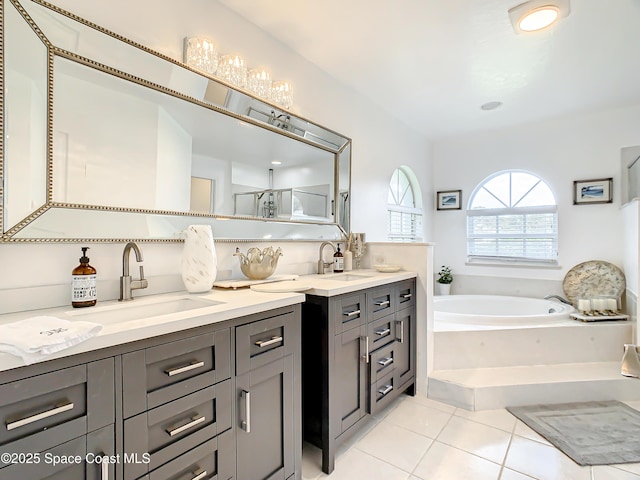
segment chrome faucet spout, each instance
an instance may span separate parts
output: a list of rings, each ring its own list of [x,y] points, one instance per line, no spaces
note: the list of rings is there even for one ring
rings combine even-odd
[[[318,274],[325,274],[325,269],[331,267],[332,262],[324,262],[323,257],[323,251],[326,246],[331,246],[335,254],[336,250],[336,245],[329,241],[324,241],[320,246],[319,252],[318,269]]]
[[[543,298],[546,299],[552,299],[552,298],[556,299],[562,303],[569,305],[572,305],[571,302],[570,302],[564,298],[558,295],[547,295]]]
[[[138,245],[134,242],[130,242],[125,245],[123,253],[123,274],[120,278],[120,301],[133,300],[132,291],[138,289],[143,289],[148,287],[148,281],[144,277],[144,270],[142,265],[139,266],[140,277],[139,280],[133,280],[129,272],[129,259],[131,250],[133,250],[135,254],[136,260],[139,263],[143,261],[142,253]]]

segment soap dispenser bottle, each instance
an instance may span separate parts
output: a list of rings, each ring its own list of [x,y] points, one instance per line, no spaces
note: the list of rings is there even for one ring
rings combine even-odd
[[[343,254],[340,249],[340,245],[338,244],[336,252],[334,253],[333,260],[333,269],[334,273],[339,273],[343,272],[344,268],[344,258]]]
[[[86,254],[88,247],[82,247],[82,257],[79,259],[80,263],[72,272],[72,306],[76,308],[81,307],[87,307],[95,305],[97,301],[96,288],[96,276],[97,272],[95,268],[89,265],[89,259]]]

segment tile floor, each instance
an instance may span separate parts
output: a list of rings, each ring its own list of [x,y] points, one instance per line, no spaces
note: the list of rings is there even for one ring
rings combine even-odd
[[[640,480],[640,464],[584,467],[579,466],[504,409],[473,412],[451,406],[417,395],[416,397],[402,396],[384,411],[372,418],[358,434],[339,449],[334,472],[328,476],[320,471],[321,451],[314,446],[305,443],[303,450],[303,480],[328,479],[337,480],[546,480]],[[640,410],[640,402],[627,402],[630,406]]]

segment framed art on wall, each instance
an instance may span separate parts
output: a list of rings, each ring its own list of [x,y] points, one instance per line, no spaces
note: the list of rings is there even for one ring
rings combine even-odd
[[[436,199],[437,210],[457,210],[461,209],[461,190],[453,190],[451,191],[443,191],[437,192],[437,201]]]
[[[574,181],[574,205],[612,203],[612,178],[604,178],[606,179],[584,180],[580,180]]]

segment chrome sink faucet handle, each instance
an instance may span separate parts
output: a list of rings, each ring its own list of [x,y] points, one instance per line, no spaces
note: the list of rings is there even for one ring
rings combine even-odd
[[[320,246],[319,252],[318,269],[318,274],[325,274],[326,268],[330,268],[333,263],[332,261],[328,262],[324,262],[323,257],[323,253],[324,247],[328,246],[332,247],[334,254],[336,251],[336,246],[332,242],[328,241],[324,241]]]
[[[144,277],[144,272],[142,264],[139,266],[140,276],[140,280],[133,280],[129,272],[129,259],[131,250],[133,250],[135,254],[137,263],[141,263],[143,260],[142,253],[137,244],[133,242],[129,242],[125,246],[123,253],[123,273],[120,279],[120,301],[133,300],[132,291],[138,289],[143,289],[148,287],[148,281]]]

